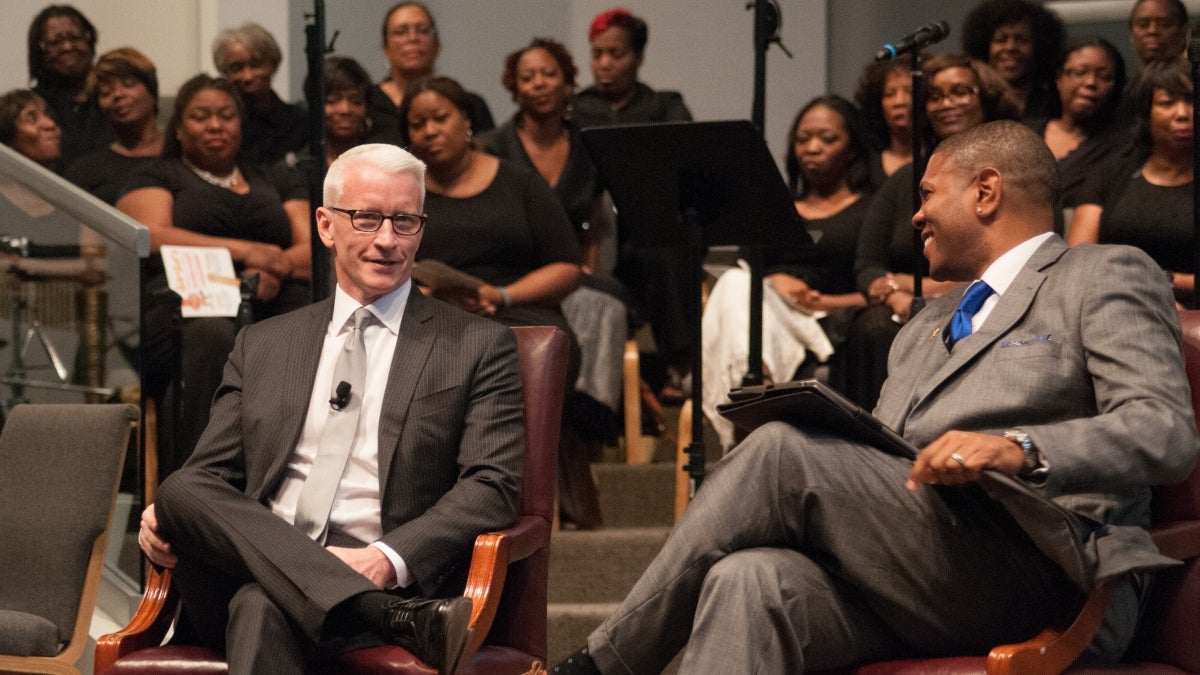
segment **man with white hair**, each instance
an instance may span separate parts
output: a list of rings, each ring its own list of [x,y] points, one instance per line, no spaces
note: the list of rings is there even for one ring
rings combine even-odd
[[[510,329],[414,293],[411,270],[424,225],[424,164],[396,146],[377,144],[352,148],[330,166],[317,219],[319,236],[332,253],[338,283],[334,298],[250,326],[239,334],[214,401],[209,423],[189,462],[165,481],[143,515],[139,543],[152,562],[172,571],[189,623],[203,641],[226,654],[230,673],[299,673],[349,648],[384,642],[404,646],[441,673],[454,673],[466,641],[471,601],[461,596],[473,542],[478,534],[507,526],[516,519],[521,484],[523,441],[522,406],[515,338]]]

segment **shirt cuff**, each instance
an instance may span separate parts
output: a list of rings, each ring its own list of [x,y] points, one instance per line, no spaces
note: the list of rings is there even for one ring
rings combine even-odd
[[[401,556],[390,547],[380,541],[375,541],[371,545],[382,551],[391,563],[394,569],[396,582],[391,588],[406,588],[412,584],[415,580]]]

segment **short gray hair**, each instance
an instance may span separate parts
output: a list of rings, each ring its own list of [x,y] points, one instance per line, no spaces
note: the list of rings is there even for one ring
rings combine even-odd
[[[331,164],[327,171],[323,187],[323,205],[334,206],[340,201],[349,170],[355,165],[369,165],[388,173],[411,175],[416,179],[420,190],[420,204],[422,212],[425,198],[425,164],[407,151],[395,145],[383,143],[370,143],[356,146],[342,154]]]
[[[212,48],[214,65],[222,75],[228,76],[228,60],[224,52],[228,46],[235,43],[240,43],[254,56],[264,59],[271,67],[273,71],[277,70],[282,60],[281,50],[270,32],[257,23],[247,22],[239,27],[222,30],[214,40]]]

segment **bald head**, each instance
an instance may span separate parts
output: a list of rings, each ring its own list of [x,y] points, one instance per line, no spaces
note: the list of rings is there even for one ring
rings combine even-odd
[[[1015,199],[1015,204],[1023,204],[1039,210],[1057,208],[1060,196],[1060,181],[1055,158],[1042,138],[1027,127],[1015,121],[1004,120],[987,123],[951,136],[938,145],[935,152],[941,155],[948,168],[965,176],[974,176],[987,167],[995,169],[1003,178],[1006,191]]]

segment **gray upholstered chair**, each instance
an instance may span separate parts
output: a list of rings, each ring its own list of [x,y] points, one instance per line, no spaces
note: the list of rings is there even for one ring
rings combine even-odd
[[[0,662],[0,672],[78,673],[76,666],[85,649],[103,565],[105,546],[125,453],[139,409],[130,405],[26,405],[13,407],[0,434],[0,542]]]

